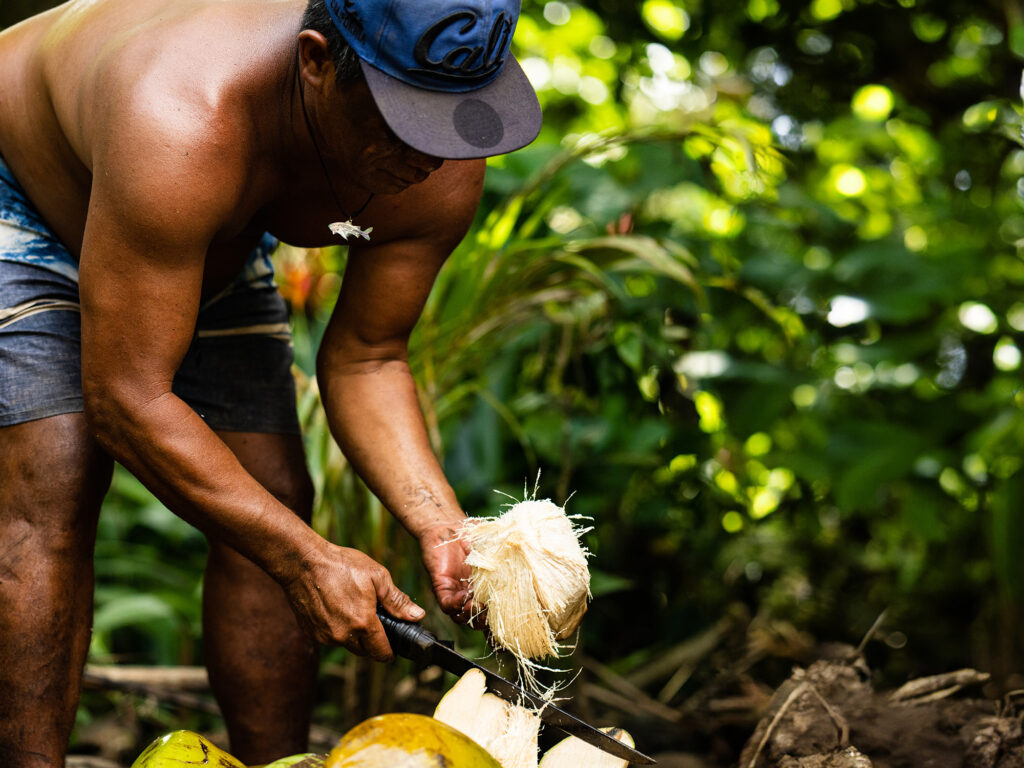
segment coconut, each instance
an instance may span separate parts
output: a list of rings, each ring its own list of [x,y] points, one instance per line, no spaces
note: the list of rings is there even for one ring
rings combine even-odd
[[[503,700],[491,693],[486,692],[486,678],[479,669],[469,669],[442,698],[436,708],[433,717],[470,737],[496,759],[502,768],[537,768],[540,719],[535,711]]]
[[[575,737],[568,737],[547,751],[538,764],[538,737],[540,722],[538,713],[526,707],[506,702],[486,691],[486,678],[479,669],[469,669],[441,699],[435,710],[433,717],[465,734],[485,749],[504,768],[626,768],[627,761],[604,752]],[[605,733],[633,748],[634,744],[629,734],[620,728],[603,728]]]
[[[468,520],[461,534],[471,547],[465,562],[471,567],[470,583],[474,602],[486,610],[486,620],[495,647],[507,650],[520,662],[521,672],[536,667],[529,660],[561,655],[562,642],[576,630],[585,612],[591,591],[586,551],[578,539],[587,530],[575,526],[563,508],[548,500],[533,499],[514,503],[499,517]]]
[[[486,678],[479,669],[469,669],[441,699],[433,714],[434,718],[461,731],[493,754],[492,744],[501,737],[506,727],[507,712],[505,703],[492,694],[486,693]]]
[[[481,746],[456,729],[435,719],[417,714],[389,713],[366,720],[349,730],[326,758],[324,768],[436,768],[440,766],[471,766],[475,768],[501,768],[499,763]]]
[[[612,755],[573,736],[570,736],[549,749],[540,761],[539,768],[579,768],[583,766],[587,768],[627,768],[628,761]],[[635,744],[629,733],[619,728],[601,728],[603,732],[632,748]]]
[[[220,749],[200,734],[186,730],[177,730],[157,738],[146,748],[132,764],[132,768],[168,768],[172,766],[178,766],[206,764],[220,766],[224,768],[246,768],[240,761],[228,753]]]

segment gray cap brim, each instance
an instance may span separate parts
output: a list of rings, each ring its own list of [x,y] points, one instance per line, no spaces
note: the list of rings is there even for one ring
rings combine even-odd
[[[360,61],[365,78],[379,110],[391,129],[403,142],[422,152],[439,158],[456,159],[478,158],[507,153],[531,143],[539,133],[542,121],[540,106],[535,93],[520,65],[509,55],[498,77],[483,88],[463,93],[440,92],[414,87],[388,75],[364,61]]]

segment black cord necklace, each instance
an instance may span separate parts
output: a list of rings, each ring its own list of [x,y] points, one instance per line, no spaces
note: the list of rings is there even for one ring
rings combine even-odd
[[[373,228],[371,227],[364,229],[353,223],[353,219],[359,216],[367,207],[374,197],[374,192],[370,193],[363,205],[351,215],[346,212],[335,189],[315,136],[305,103],[303,83],[301,79],[300,59],[297,50],[296,59],[296,83],[298,88],[303,116],[319,162],[324,172],[327,184],[335,203],[346,220],[329,224],[329,230],[347,240],[350,234],[368,240]]]

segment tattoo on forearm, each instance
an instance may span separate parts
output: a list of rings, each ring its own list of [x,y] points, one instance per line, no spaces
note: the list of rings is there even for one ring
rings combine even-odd
[[[411,500],[410,506],[418,507],[427,506],[432,506],[436,509],[442,509],[442,503],[432,494],[428,488],[422,487],[414,487],[407,490],[407,495]]]

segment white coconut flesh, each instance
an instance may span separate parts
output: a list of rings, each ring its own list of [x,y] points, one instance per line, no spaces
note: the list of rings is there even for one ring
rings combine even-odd
[[[505,707],[503,702],[492,695],[486,699],[486,678],[480,670],[472,669],[465,673],[441,699],[434,712],[434,718],[459,730],[485,748],[500,736],[505,726]]]
[[[627,768],[628,761],[605,752],[575,737],[570,736],[549,749],[540,761],[539,768]],[[632,748],[635,744],[629,733],[619,728],[602,728],[603,732]]]
[[[434,718],[457,729],[474,740],[497,760],[503,768],[538,768],[538,740],[540,720],[536,712],[505,701],[486,691],[485,675],[479,670],[471,668],[442,698],[434,712]]]
[[[578,539],[586,531],[575,527],[563,508],[548,500],[531,499],[514,504],[498,517],[471,520],[461,533],[471,546],[466,561],[471,568],[470,582],[474,601],[485,608],[494,646],[510,651],[520,661],[559,655],[562,648],[559,642],[572,634],[582,619],[590,593],[590,579],[585,552]]]
[[[540,718],[535,711],[505,701],[486,691],[486,678],[480,670],[470,669],[442,698],[434,711],[434,718],[460,731],[471,738],[492,755],[503,768],[626,768],[627,761],[609,754],[575,737],[566,738],[547,751],[538,763],[538,741]],[[604,732],[631,747],[635,745],[628,732],[618,728],[603,728]]]

